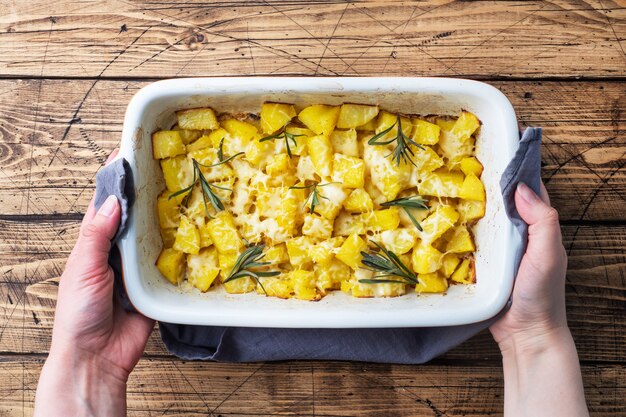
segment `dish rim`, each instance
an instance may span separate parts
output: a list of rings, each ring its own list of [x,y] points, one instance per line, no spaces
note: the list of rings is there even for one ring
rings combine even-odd
[[[468,94],[486,99],[502,112],[506,129],[502,136],[508,143],[509,155],[503,155],[510,161],[518,147],[519,136],[515,114],[511,103],[501,91],[491,85],[473,80],[426,77],[223,77],[206,78],[183,78],[158,81],[145,86],[136,93],[128,105],[124,120],[121,149],[117,158],[127,158],[134,172],[137,168],[134,159],[134,144],[136,132],[143,124],[140,116],[148,105],[154,101],[173,96],[190,95],[210,96],[210,89],[222,89],[242,82],[255,89],[254,94],[283,92],[287,90],[294,93],[331,93],[335,91],[346,93],[392,91],[394,86],[402,86],[402,92],[415,92],[447,94]],[[364,314],[357,318],[353,312],[338,322],[336,316],[322,312],[314,318],[303,318],[300,314],[280,315],[286,310],[260,311],[252,319],[249,314],[217,315],[208,322],[203,316],[194,317],[183,311],[177,311],[175,307],[167,308],[154,302],[140,284],[141,272],[137,256],[136,239],[132,222],[134,217],[131,212],[127,229],[118,243],[122,257],[123,281],[130,301],[137,311],[154,319],[173,323],[251,327],[326,328],[361,328],[451,326],[483,321],[496,315],[505,305],[511,293],[515,273],[512,258],[521,245],[521,238],[509,219],[502,232],[508,234],[507,245],[503,252],[512,260],[504,266],[502,289],[484,305],[461,318],[442,320],[433,320],[427,323],[411,318],[391,320],[389,313],[381,317],[374,314]]]

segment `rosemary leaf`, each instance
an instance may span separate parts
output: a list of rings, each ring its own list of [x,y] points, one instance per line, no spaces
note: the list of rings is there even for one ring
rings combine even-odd
[[[208,165],[202,164],[196,161],[195,159],[193,160],[196,164],[205,168],[210,168],[218,166],[226,163],[241,155],[242,155],[246,154],[243,152],[239,152],[225,159],[222,159],[218,162],[214,164]],[[218,152],[218,159],[219,157],[219,150]]]
[[[363,251],[361,252],[362,258],[362,264],[370,270],[376,273],[374,279],[360,279],[359,282],[372,284],[375,283],[387,283],[391,282],[402,283],[411,285],[419,283],[416,274],[407,267],[394,252],[388,250],[379,244],[372,241],[378,248],[377,252],[370,253]],[[386,277],[397,277],[402,280],[394,280],[386,279]]]
[[[222,162],[223,162],[224,159],[223,154],[223,149],[224,137],[222,137],[220,141],[219,146],[217,153],[219,161]]]
[[[370,284],[389,283],[394,283],[407,284],[405,283],[407,282],[398,280],[382,279],[360,279],[359,282],[361,283]]]
[[[226,283],[244,277],[249,277],[255,280],[259,284],[266,295],[267,293],[259,278],[264,277],[270,277],[279,275],[281,271],[257,271],[251,269],[270,265],[270,262],[258,262],[266,255],[263,253],[264,245],[253,245],[248,247],[239,255],[228,276],[223,282]]]
[[[381,206],[386,207],[390,207],[394,206],[401,207],[409,217],[412,222],[419,231],[423,231],[422,227],[414,216],[410,211],[410,209],[416,209],[427,210],[428,206],[426,205],[427,201],[420,196],[412,196],[410,197],[400,198],[386,202],[381,204]]]
[[[168,200],[169,200],[176,197],[180,195],[188,192],[193,189],[193,188],[195,185],[195,183],[191,183],[193,184],[189,186],[180,190],[169,195]]]
[[[301,134],[294,134],[286,132],[287,125],[285,125],[280,131],[271,135],[261,138],[259,142],[263,142],[276,139],[281,139],[285,140],[287,152],[290,158],[293,156],[291,151],[290,140],[294,147],[297,145],[296,137],[305,136]]]
[[[207,202],[211,204],[216,211],[221,211],[225,209],[221,199],[214,189],[231,190],[229,188],[213,184],[207,181],[199,167],[211,168],[225,163],[233,159],[238,156],[244,153],[240,152],[217,163],[210,165],[206,165],[202,164],[193,158],[192,160],[194,175],[191,185],[173,193],[167,199],[171,199],[182,194],[186,194],[182,202],[183,207],[187,207],[195,186],[199,183],[202,193],[203,200],[207,217],[212,217],[209,212]]]
[[[328,185],[338,183],[336,182],[330,182],[323,184],[315,183],[305,186],[292,186],[288,188],[293,189],[311,189],[311,191],[305,200],[304,207],[309,206],[309,213],[313,214],[315,212],[315,208],[320,205],[320,198],[327,200],[330,200],[319,192],[318,187],[323,187]]]
[[[413,159],[415,155],[410,146],[411,145],[415,146],[420,149],[424,149],[421,145],[415,142],[404,134],[400,116],[397,116],[396,122],[388,128],[377,134],[368,140],[368,145],[387,145],[396,142],[393,152],[386,156],[391,156],[398,166],[403,162],[406,163],[410,163],[415,166],[416,165]],[[381,140],[384,136],[392,130],[397,125],[397,136],[388,140]]]

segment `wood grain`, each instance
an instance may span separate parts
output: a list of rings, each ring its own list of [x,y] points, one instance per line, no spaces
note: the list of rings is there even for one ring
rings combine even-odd
[[[0,332],[0,352],[47,353],[53,318],[58,279],[78,233],[79,225],[78,221],[44,221],[33,223],[18,221],[0,221],[0,266],[0,279],[6,284],[0,286],[0,317],[6,322]],[[567,301],[570,326],[580,350],[581,359],[587,361],[622,361],[626,354],[626,317],[623,313],[626,309],[626,226],[609,227],[605,226],[569,226],[563,226],[564,244],[569,253],[569,266],[567,278]],[[447,354],[446,358],[497,362],[501,359],[499,351],[489,335],[484,334]],[[151,355],[167,354],[155,332],[148,345],[147,353]]]
[[[5,7],[7,11],[0,19],[0,74],[13,76],[112,77],[172,77],[208,75],[435,75],[482,78],[505,77],[543,78],[548,77],[623,77],[626,73],[626,13],[620,1],[549,1],[465,2],[440,0],[431,2],[377,1],[349,2],[324,0],[304,3],[275,1],[252,2],[236,1],[215,3],[186,0],[183,4],[117,0],[114,6],[101,2],[62,2],[51,9],[45,1],[24,2],[12,0]]]
[[[95,173],[118,143],[126,105],[134,93],[153,79],[186,76],[264,75],[452,76],[484,79],[502,90],[515,106],[520,126],[544,126],[542,175],[563,223],[563,241],[570,258],[566,286],[569,323],[579,350],[589,406],[593,416],[621,416],[626,395],[626,167],[626,8],[621,0],[489,1],[307,1],[162,1],[60,2],[5,0],[0,6],[0,393],[0,417],[30,416],[39,372],[49,348],[59,276],[77,236],[80,221],[93,192]],[[146,354],[129,380],[129,416],[252,416],[256,415],[341,416],[465,416],[502,415],[503,387],[499,350],[486,331],[424,367],[297,361],[259,364],[220,364],[181,361],[168,355],[155,329],[147,344]]]
[[[4,216],[68,214],[73,215],[84,213],[91,197],[96,172],[119,141],[123,116],[128,102],[134,93],[147,83],[134,81],[60,80],[6,80],[0,82],[0,103],[0,203]],[[559,209],[562,220],[607,221],[626,221],[626,168],[626,90],[621,82],[494,82],[511,100],[517,110],[521,126],[543,126],[545,130],[543,153],[543,175],[554,204]]]
[[[471,416],[502,415],[503,385],[501,370],[496,367],[475,365],[448,366],[440,364],[415,366],[379,365],[333,362],[295,362],[233,365],[201,362],[186,362],[172,358],[154,358],[140,360],[128,383],[128,416],[135,417],[158,415],[175,416],[250,416],[254,415],[339,416]],[[19,416],[32,409],[33,395],[43,358],[16,356],[0,357],[0,390],[7,393],[24,391],[24,399],[15,395],[1,396],[0,401],[0,416]],[[620,411],[626,391],[626,371],[622,366],[608,365],[582,367],[588,405],[593,416],[616,416]]]

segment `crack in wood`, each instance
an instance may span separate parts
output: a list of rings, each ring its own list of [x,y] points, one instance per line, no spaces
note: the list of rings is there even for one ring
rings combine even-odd
[[[467,9],[463,2],[442,3],[424,13],[447,6],[431,19],[456,31],[403,30],[414,21],[424,25],[418,13],[406,20],[410,4],[398,3],[367,4],[367,10],[384,28],[356,37],[357,25],[372,25],[369,18],[355,18],[362,5],[330,0],[303,4],[296,1],[267,1],[262,8],[253,2],[149,3],[141,11],[163,16],[173,30],[189,26],[194,40],[203,26],[194,24],[205,10],[214,11],[217,23],[234,7],[252,11],[232,18],[241,24],[224,34],[224,23],[200,34],[213,36],[217,62],[224,66],[202,69],[214,55],[205,46],[181,67],[171,46],[144,60],[140,48],[121,44],[130,41],[120,34],[143,25],[146,19],[161,28],[158,16],[138,16],[140,9],[136,4],[121,12],[115,10],[82,24],[88,13],[38,17],[24,22],[26,29],[10,24],[0,38],[20,46],[25,39],[31,42],[24,58],[15,56],[0,62],[4,69],[0,79],[16,82],[4,90],[6,115],[0,122],[1,141],[14,154],[0,169],[4,178],[0,198],[0,241],[1,277],[0,379],[5,393],[0,408],[28,413],[38,372],[47,354],[57,281],[33,282],[59,276],[84,210],[84,193],[92,189],[95,172],[106,155],[106,137],[119,134],[120,125],[93,121],[92,103],[104,80],[143,83],[198,68],[200,74],[241,75],[251,70],[253,74],[292,74],[333,73],[339,61],[346,65],[343,74],[367,66],[365,75],[390,69],[391,58],[398,64],[422,63],[430,58],[443,65],[455,61],[446,71],[485,80],[527,83],[530,78],[543,82],[562,82],[573,86],[602,81],[623,84],[626,72],[614,65],[626,58],[617,20],[608,14],[618,7],[601,3],[595,8],[584,2],[569,8],[550,2],[506,3],[515,13],[537,14],[555,29],[555,40],[540,38],[549,32],[539,29],[538,39],[521,48],[526,67],[504,49],[497,49],[494,67],[473,68],[474,60],[490,55],[472,51],[484,45],[500,47],[492,38],[511,30],[511,18],[492,2],[471,3],[483,33],[450,24],[463,23],[457,16]],[[419,413],[437,416],[498,413],[501,400],[500,364],[492,340],[483,335],[448,357],[420,367],[363,366],[373,382],[359,385],[361,366],[323,362],[262,365],[248,375],[250,367],[238,365],[187,363],[171,359],[153,335],[150,350],[138,367],[141,377],[132,377],[129,386],[129,413],[138,415],[165,414],[232,415],[322,415],[327,416],[375,414],[412,415]],[[595,106],[593,100],[567,100],[563,103],[541,103],[538,96],[552,89],[554,95],[563,86],[551,85],[517,103],[525,120],[546,125],[555,135],[547,144],[546,179],[569,214],[562,224],[570,258],[567,293],[570,324],[579,345],[591,411],[605,415],[619,413],[624,391],[622,313],[626,299],[625,288],[624,229],[626,218],[618,211],[626,198],[624,188],[623,93],[607,92],[614,100],[611,111],[585,110]],[[83,82],[84,97],[61,118],[42,116],[57,99],[44,88],[51,80]],[[80,55],[67,54],[62,43],[70,39],[94,57],[82,76],[58,72],[63,59],[79,59]],[[222,389],[221,402],[211,410],[208,394],[224,381],[211,378],[215,372],[228,372],[239,385]],[[308,35],[282,39],[279,26],[267,27],[261,35],[254,24],[290,21]],[[19,100],[11,101],[6,95],[20,82],[34,83]],[[480,20],[486,6],[498,9],[503,22],[491,23]],[[326,379],[335,372],[348,374],[347,386],[326,386]],[[233,42],[248,50],[249,57],[223,58]],[[171,393],[149,388],[149,382],[165,380],[172,386]],[[29,116],[11,112],[12,103],[30,103]],[[28,133],[33,113],[32,131],[27,139],[32,148],[21,151],[20,130]],[[100,30],[117,39],[95,42],[92,34]],[[172,16],[178,9],[196,13],[184,21]],[[322,53],[313,57],[296,50],[301,44]],[[78,159],[86,165],[66,171],[65,164]],[[61,146],[74,138],[81,142],[69,152]],[[487,392],[493,399],[480,402],[471,395]],[[513,95],[531,91],[504,84]],[[60,176],[36,182],[38,168],[46,176]],[[116,111],[121,97],[112,107],[102,106],[99,112]],[[332,5],[334,13],[316,13],[324,5]],[[583,132],[569,139],[563,137],[584,125]],[[40,156],[49,150],[52,158],[47,166]],[[592,84],[578,89],[580,95],[597,87]],[[313,25],[319,25],[325,35],[314,36]],[[581,59],[597,58],[588,69]],[[58,202],[45,197],[56,189]],[[411,48],[426,50],[410,58]],[[128,76],[128,69],[142,72],[137,76]],[[141,47],[163,47],[143,41]],[[277,377],[288,369],[289,379]],[[203,384],[215,381],[205,393]],[[579,121],[574,108],[583,109]],[[452,41],[436,42],[453,34]],[[583,204],[563,202],[568,197]],[[600,107],[607,100],[597,95]],[[251,391],[272,384],[269,390]],[[124,95],[122,89],[106,93]],[[63,176],[79,179],[73,184]],[[60,128],[55,120],[67,120]],[[3,200],[9,194],[16,202]],[[383,47],[370,54],[376,44]],[[465,382],[448,382],[465,377]],[[158,365],[173,362],[175,367]]]
[[[48,167],[50,167],[54,161],[61,147],[64,143],[73,124],[72,121],[77,119],[78,115],[91,92],[99,80],[99,79],[111,65],[131,47],[146,33],[154,26],[149,26],[143,31],[127,46],[121,51],[109,62],[105,66],[88,89],[76,108],[61,138],[59,143],[50,160]]]

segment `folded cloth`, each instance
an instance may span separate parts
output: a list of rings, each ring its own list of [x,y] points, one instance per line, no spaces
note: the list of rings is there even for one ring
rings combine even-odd
[[[129,163],[122,158],[116,160],[99,171],[96,175],[96,191],[94,199],[94,205],[96,209],[99,209],[109,195],[116,195],[121,208],[121,216],[120,225],[114,238],[114,242],[118,239],[126,228],[126,223],[129,215],[129,211],[134,202],[134,184],[132,174]]]
[[[117,232],[113,240],[117,241],[126,228],[129,212],[134,202],[134,185],[132,173],[129,163],[122,158],[120,158],[107,165],[96,174],[96,192],[94,198],[94,208],[99,209],[104,203],[108,196],[113,195],[117,197],[121,210],[121,215],[120,224]],[[108,260],[114,272],[115,285],[114,287],[116,296],[121,304],[126,310],[130,311],[134,310],[125,291],[122,279],[121,257],[118,246],[113,244]]]
[[[342,360],[386,363],[417,364],[426,362],[442,354],[483,330],[496,320],[498,316],[485,321],[461,326],[420,328],[366,329],[292,329],[195,326],[159,322],[162,340],[170,352],[184,359],[196,359],[235,362],[271,361],[297,359]],[[516,270],[526,247],[527,226],[520,217],[515,208],[514,195],[517,183],[524,182],[539,194],[540,187],[540,158],[541,128],[527,128],[521,137],[519,149],[503,174],[500,183],[506,212],[525,241],[523,247],[516,255]],[[125,203],[129,195],[123,181],[119,181],[122,170],[126,173],[126,179],[130,178],[130,170],[126,162],[119,158],[104,168],[99,175],[101,182],[97,181],[96,202],[101,204],[109,194],[116,195],[122,204],[123,219],[128,215],[124,212],[133,206]],[[110,259],[115,272],[120,270],[119,253],[113,252]],[[118,293],[124,305],[129,305],[121,284]],[[123,232],[125,224],[121,223],[118,235]],[[120,275],[116,272],[118,285]],[[116,174],[105,174],[109,171]]]

